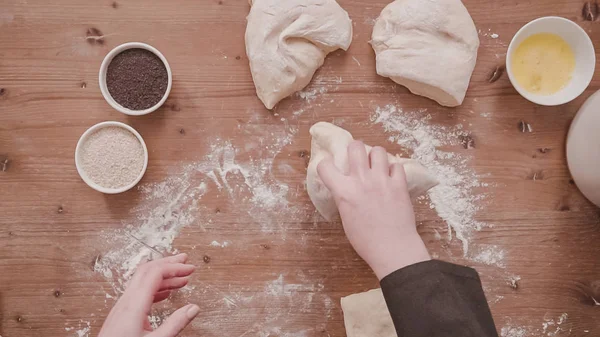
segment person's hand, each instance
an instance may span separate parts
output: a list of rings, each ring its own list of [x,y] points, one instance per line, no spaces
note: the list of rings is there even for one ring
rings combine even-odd
[[[417,231],[414,213],[408,190],[404,168],[401,164],[390,165],[386,150],[380,147],[373,148],[368,156],[364,143],[355,140],[348,148],[349,171],[346,175],[335,166],[332,158],[326,158],[318,165],[318,172],[325,185],[332,193],[336,201],[347,237],[356,251],[370,266],[380,280],[391,273],[406,266],[432,259]]]
[[[196,267],[187,263],[187,254],[181,254],[149,262],[140,266],[128,285],[126,290],[110,312],[100,332],[99,337],[175,337],[198,315],[200,308],[194,304],[185,306],[174,312],[160,327],[153,331],[148,318],[153,304],[164,300],[168,298],[172,290],[181,288],[188,284],[190,276]]]

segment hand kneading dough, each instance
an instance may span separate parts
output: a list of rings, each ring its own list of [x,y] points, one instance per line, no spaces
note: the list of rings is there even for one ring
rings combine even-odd
[[[343,312],[347,337],[397,337],[396,331],[381,289],[376,289],[364,293],[354,294],[341,299],[341,304]]]
[[[311,127],[310,132],[312,137],[311,152],[311,157],[307,171],[307,190],[311,200],[319,212],[326,220],[331,221],[335,219],[338,214],[338,210],[332,195],[330,191],[325,187],[317,172],[317,166],[322,160],[328,156],[333,157],[334,162],[337,167],[344,172],[348,172],[349,168],[347,149],[350,143],[354,140],[352,135],[347,131],[330,123],[320,122]],[[437,185],[438,181],[432,176],[428,172],[421,164],[414,160],[388,154],[388,158],[391,164],[398,163],[403,164],[406,172],[408,186],[411,197],[416,197],[423,194],[431,188]],[[371,146],[366,146],[367,152],[371,152]]]
[[[307,86],[318,68],[323,65],[326,55],[340,48],[347,51],[352,41],[352,23],[347,13],[333,0],[251,0],[251,9],[247,19],[248,23],[245,37],[247,54],[249,59],[252,76],[256,87],[257,95],[268,109],[273,108],[282,99]]]
[[[373,30],[371,44],[376,54],[376,68],[379,75],[390,78],[394,81],[408,88],[412,93],[430,98],[442,105],[452,107],[462,105],[476,61],[479,44],[478,33],[470,15],[460,0],[396,0],[385,7],[376,22]]]

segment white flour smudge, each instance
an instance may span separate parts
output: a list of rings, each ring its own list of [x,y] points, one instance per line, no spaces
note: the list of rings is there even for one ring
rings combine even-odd
[[[275,158],[282,148],[290,144],[294,136],[297,132],[297,128],[288,131],[278,128],[272,131],[266,131],[266,135],[254,139],[250,138],[247,142],[257,141],[254,149],[257,153],[256,157],[250,157],[243,162],[238,162],[236,158],[237,154],[230,142],[223,145],[212,145],[211,151],[206,160],[198,165],[198,169],[213,181],[218,188],[226,191],[231,200],[235,201],[236,208],[244,210],[257,222],[261,224],[263,232],[270,233],[281,228],[281,221],[301,212],[297,207],[290,204],[288,198],[290,191],[287,184],[275,179],[272,172]]]
[[[564,313],[554,319],[544,318],[541,327],[525,326],[516,325],[509,321],[505,326],[501,328],[500,335],[502,337],[529,337],[538,336],[555,337],[565,335],[570,335],[572,329],[566,329],[563,325],[567,322],[568,314]]]
[[[476,248],[476,252],[472,255],[470,257],[471,260],[492,266],[496,266],[502,268],[506,267],[504,263],[505,253],[503,249],[496,245],[478,245]]]
[[[567,313],[563,313],[556,319],[543,319],[546,321],[542,323],[542,331],[545,335],[549,337],[553,337],[558,336],[561,332],[566,331],[560,326],[563,324],[567,321],[568,315]]]
[[[330,98],[329,100],[324,98],[324,94],[333,93],[339,90],[339,85],[343,83],[343,78],[339,76],[332,76],[316,75],[309,85],[302,90],[295,93],[296,97],[300,98],[300,107],[296,106],[284,113],[292,120],[296,120],[301,116],[308,111],[312,112],[312,119],[319,119],[318,110],[325,102],[333,103],[336,101]],[[286,119],[282,117],[281,121],[286,121]],[[360,64],[355,57],[354,60]],[[279,116],[276,112],[274,115]]]
[[[500,336],[503,337],[525,337],[529,336],[529,335],[526,328],[522,327],[507,325],[503,327],[502,327],[500,332]]]
[[[417,160],[439,179],[440,184],[428,192],[431,204],[441,218],[445,220],[449,227],[449,240],[452,240],[452,230],[458,239],[462,242],[464,255],[468,256],[471,233],[482,229],[486,224],[475,220],[475,214],[481,209],[477,202],[483,199],[484,195],[474,193],[474,189],[484,185],[479,182],[479,178],[475,171],[467,166],[470,159],[455,153],[442,151],[437,148],[446,145],[457,145],[459,137],[466,134],[460,124],[454,127],[448,127],[430,124],[431,116],[425,114],[428,110],[406,111],[393,105],[389,105],[382,107],[376,107],[375,111],[371,118],[374,123],[382,125],[387,133],[391,133],[389,140],[405,148],[413,151],[412,158]],[[482,256],[481,259],[490,260],[492,256]]]
[[[517,289],[519,285],[519,281],[521,280],[521,277],[517,275],[513,275],[508,278],[508,283],[513,289]]]
[[[318,96],[322,94],[327,93],[327,88],[323,86],[321,86],[314,88],[310,89],[306,89],[302,91],[297,92],[296,95],[302,99],[310,103],[311,102],[317,99]]]
[[[217,242],[219,241],[212,241],[210,245],[210,246],[215,247],[219,247],[224,248],[229,246],[230,244],[230,242],[229,241],[225,241],[222,243]]]
[[[488,304],[491,306],[498,303],[499,302],[505,299],[505,296],[499,295],[494,295],[494,298],[491,300],[488,299]]]
[[[266,281],[262,290],[250,290],[223,292],[210,285],[205,286],[203,293],[214,293],[216,299],[206,303],[213,316],[221,318],[217,320],[196,320],[192,322],[194,330],[211,335],[218,335],[230,329],[232,322],[245,326],[245,330],[239,336],[313,336],[317,332],[315,326],[324,326],[330,317],[335,306],[332,300],[324,291],[324,286],[322,282],[309,279],[299,270],[295,275],[278,274],[274,280]],[[297,326],[306,319],[305,314],[319,312],[317,321],[311,322],[307,328],[289,331],[286,326]],[[204,294],[203,298],[211,298]]]
[[[104,238],[110,250],[98,258],[94,269],[110,281],[116,296],[122,292],[127,281],[140,263],[176,252],[172,245],[175,239],[183,228],[194,224],[203,229],[203,224],[211,221],[205,214],[212,213],[201,209],[199,201],[208,190],[215,188],[226,193],[233,204],[242,211],[246,211],[267,234],[278,229],[284,239],[283,221],[304,214],[304,210],[290,205],[288,199],[289,189],[288,185],[277,180],[272,173],[272,167],[276,155],[292,141],[297,129],[287,129],[279,125],[253,125],[249,124],[239,131],[248,134],[242,149],[235,148],[231,141],[216,139],[210,147],[210,152],[201,161],[185,165],[181,170],[167,177],[163,182],[143,185],[139,189],[143,199],[139,206],[133,210],[134,220],[126,224],[125,229],[104,233]],[[222,248],[229,246],[229,241],[221,243],[214,241],[212,245],[218,244]],[[238,162],[235,157],[244,153],[247,157]],[[256,158],[248,155],[246,147],[256,154]]]
[[[488,31],[482,31],[480,28],[478,31],[479,35],[486,37],[489,37],[493,39],[498,39],[499,37],[499,35],[497,34],[492,32],[491,29],[486,30]]]
[[[135,219],[132,223],[128,223],[125,229],[103,234],[106,241],[112,248],[110,251],[97,259],[94,269],[112,282],[113,288],[116,294],[121,293],[125,286],[126,281],[130,278],[139,264],[151,260],[158,258],[173,252],[172,243],[182,229],[195,221],[198,210],[198,202],[207,190],[206,182],[201,182],[193,185],[191,179],[195,171],[192,166],[187,166],[181,174],[172,176],[160,183],[141,186],[140,190],[145,199],[141,206],[134,210]]]
[[[88,337],[90,336],[91,328],[91,324],[92,323],[81,320],[77,328],[75,327],[67,327],[66,326],[65,331],[69,332],[73,332],[74,333],[70,335],[72,336],[79,337]]]
[[[312,103],[314,101],[322,95],[331,91],[337,91],[339,88],[339,84],[343,84],[343,78],[338,76],[328,77],[323,76],[319,76],[314,78],[311,84],[302,90],[297,92],[296,95],[297,96],[308,103]],[[321,106],[318,103],[317,106]]]

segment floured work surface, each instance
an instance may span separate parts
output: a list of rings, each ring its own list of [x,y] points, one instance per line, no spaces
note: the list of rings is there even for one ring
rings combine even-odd
[[[476,267],[480,273],[498,328],[503,336],[592,336],[600,331],[597,314],[600,297],[600,255],[599,210],[583,199],[570,180],[564,157],[564,141],[569,123],[584,100],[600,87],[597,78],[581,98],[563,107],[537,107],[518,96],[501,68],[510,38],[525,22],[542,15],[561,15],[580,22],[597,46],[600,38],[595,22],[583,21],[581,1],[539,1],[505,5],[496,1],[466,1],[482,39],[477,66],[463,106],[455,109],[443,108],[375,74],[374,53],[368,44],[373,22],[387,2],[339,1],[354,21],[354,40],[348,52],[332,52],[307,89],[278,105],[273,113],[266,110],[256,96],[243,46],[248,8],[247,1],[182,1],[148,5],[115,1],[82,4],[78,2],[6,1],[0,5],[0,203],[0,334],[4,336],[95,336],[123,286],[122,282],[139,260],[171,250],[187,252],[199,267],[190,286],[153,312],[155,325],[176,307],[192,301],[201,305],[203,312],[183,336],[345,336],[339,298],[378,287],[376,279],[345,240],[341,224],[323,222],[312,207],[303,185],[310,153],[309,126],[318,121],[335,122],[369,144],[384,145],[389,152],[412,155],[436,173],[442,184],[415,204],[420,231],[434,257]],[[129,118],[111,109],[102,98],[97,82],[98,68],[106,52],[122,42],[145,40],[163,52],[173,69],[174,87],[166,106],[149,116]],[[145,139],[151,155],[148,170],[139,188],[117,196],[104,196],[90,189],[79,179],[72,159],[77,139],[90,126],[105,119],[123,121],[137,129]]]

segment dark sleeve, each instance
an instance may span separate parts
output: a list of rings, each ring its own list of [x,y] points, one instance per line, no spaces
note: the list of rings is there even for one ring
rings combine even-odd
[[[477,272],[473,269],[439,261],[428,261],[406,267],[391,274],[381,280],[381,287],[399,337],[498,337],[493,319],[483,291],[480,279]]]

